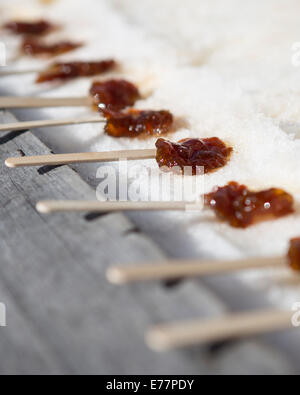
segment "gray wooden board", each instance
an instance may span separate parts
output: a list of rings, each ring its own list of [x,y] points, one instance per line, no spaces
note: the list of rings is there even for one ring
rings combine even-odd
[[[175,287],[167,287],[163,284],[157,283],[119,287],[109,285],[105,278],[105,268],[114,263],[163,259],[165,255],[158,246],[141,232],[136,231],[135,227],[123,214],[108,214],[87,222],[84,214],[57,214],[45,217],[36,212],[35,205],[38,200],[46,198],[95,198],[95,192],[75,171],[65,165],[44,173],[35,168],[7,169],[3,163],[7,157],[20,154],[20,150],[26,155],[49,153],[49,149],[28,131],[22,134],[8,133],[0,136],[0,170],[1,174],[0,197],[0,301],[7,305],[7,327],[0,328],[0,374],[85,374],[194,374],[217,373],[293,373],[294,369],[285,355],[260,341],[235,342],[213,351],[204,346],[158,354],[151,351],[144,345],[143,333],[153,324],[179,319],[209,316],[225,313],[226,309],[223,303],[200,282],[186,281]],[[0,123],[14,121],[14,117],[6,112],[0,112]]]

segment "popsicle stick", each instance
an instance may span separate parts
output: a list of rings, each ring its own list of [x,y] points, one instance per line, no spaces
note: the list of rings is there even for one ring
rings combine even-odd
[[[18,75],[33,74],[38,73],[42,70],[33,70],[27,69],[29,70],[5,70],[0,72],[0,77],[2,77]]]
[[[16,167],[33,166],[54,165],[58,165],[79,163],[110,162],[117,161],[126,159],[130,160],[147,159],[155,157],[156,153],[156,149],[139,149],[137,150],[125,150],[119,151],[97,152],[66,154],[47,155],[9,158],[5,161],[6,166],[13,168]],[[98,204],[101,202],[67,202],[56,202],[55,205],[57,207],[61,205],[72,210],[73,205],[78,204],[82,207],[87,207],[86,210],[89,210],[89,206]],[[62,209],[59,211],[63,211],[63,207]]]
[[[83,211],[92,212],[101,212],[124,211],[137,211],[168,210],[172,210],[176,211],[185,210],[188,205],[184,202],[136,202],[128,201],[124,202],[118,201],[114,202],[86,201],[41,201],[37,203],[36,209],[41,213],[47,214],[57,212],[66,212],[70,211],[79,212]]]
[[[14,131],[21,130],[40,128],[47,127],[64,126],[69,125],[75,125],[91,123],[102,123],[106,122],[104,119],[98,116],[92,116],[94,117],[88,116],[90,117],[75,119],[71,119],[49,120],[42,120],[34,121],[20,122],[0,125],[0,132],[4,132],[14,130]]]
[[[76,107],[80,106],[84,107],[86,106],[90,106],[91,104],[90,98],[86,97],[68,98],[52,98],[30,97],[0,97],[0,108],[4,109],[19,108],[34,108],[57,107]]]
[[[146,342],[150,348],[156,351],[165,351],[175,348],[189,346],[211,342],[221,341],[236,338],[246,337],[281,330],[293,328],[291,319],[293,312],[289,311],[271,310],[266,311],[257,311],[239,314],[231,314],[221,318],[180,322],[171,324],[159,325],[151,329],[146,335]]]
[[[148,264],[113,266],[108,269],[107,273],[107,277],[110,282],[116,284],[124,284],[134,282],[173,279],[184,277],[200,277],[227,273],[238,270],[246,270],[259,268],[280,267],[285,267],[287,263],[284,257],[252,258],[229,261],[211,261],[207,260],[201,261],[173,261],[163,264]]]

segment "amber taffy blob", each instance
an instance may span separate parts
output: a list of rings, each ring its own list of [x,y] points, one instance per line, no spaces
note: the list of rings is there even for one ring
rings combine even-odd
[[[296,238],[294,238],[290,241],[290,245],[288,253],[288,258],[289,264],[292,269],[296,271],[300,271],[300,237]]]
[[[125,80],[118,80],[113,79],[105,81],[98,82],[94,82],[90,90],[90,94],[93,100],[93,103],[96,109],[100,108],[107,109],[115,111],[119,111],[127,107],[132,107],[135,103],[135,102],[141,98],[138,88],[133,84]]]
[[[233,148],[227,146],[223,141],[216,137],[204,139],[192,138],[181,140],[177,144],[161,138],[157,140],[156,144],[157,152],[156,159],[159,166],[163,170],[169,170],[173,169],[182,173],[195,175],[198,174],[211,172],[226,165],[230,157]]]
[[[230,224],[231,226],[239,228],[245,228],[258,222],[278,218],[295,212],[293,208],[294,201],[293,197],[282,189],[273,188],[257,192],[251,191],[244,185],[240,185],[235,182],[230,182],[227,186],[220,187],[211,193],[205,195],[205,203],[206,207],[210,207],[216,214],[218,218]]]
[[[4,29],[8,30],[12,33],[18,35],[44,35],[54,30],[55,30],[56,27],[49,22],[48,22],[44,20],[40,20],[38,21],[33,22],[21,21],[15,21],[9,22],[4,25]]]
[[[37,83],[41,83],[55,81],[61,81],[73,79],[83,77],[89,77],[101,74],[109,71],[115,68],[117,64],[114,60],[108,59],[110,60],[106,60],[95,62],[79,62],[59,63],[55,63],[41,73],[39,75],[36,81]]]
[[[131,109],[125,112],[118,112],[107,109],[99,109],[107,121],[105,128],[106,133],[114,137],[128,137],[133,138],[141,136],[147,136],[158,135],[170,132],[173,122],[173,116],[169,111],[161,110],[163,111],[141,110]]]
[[[23,43],[21,47],[21,51],[26,55],[31,56],[45,56],[52,57],[61,55],[68,52],[72,51],[81,47],[83,45],[80,43],[76,43],[68,41],[63,41],[50,44],[47,44],[40,41],[32,38],[27,38]]]

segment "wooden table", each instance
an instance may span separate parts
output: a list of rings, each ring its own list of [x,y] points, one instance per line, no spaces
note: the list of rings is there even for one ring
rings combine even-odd
[[[21,155],[45,154],[51,152],[41,141],[28,131],[22,132],[9,132],[0,136],[0,169],[1,175],[0,200],[0,302],[5,303],[7,310],[7,326],[0,328],[0,374],[148,374],[263,373],[295,373],[294,365],[284,353],[260,339],[172,351],[160,354],[151,351],[144,345],[144,332],[153,324],[179,319],[211,316],[225,313],[226,307],[212,290],[199,281],[187,281],[173,286],[157,283],[119,287],[108,284],[105,277],[105,270],[109,264],[158,260],[166,257],[166,252],[146,234],[122,214],[93,215],[75,214],[59,214],[44,216],[36,212],[35,205],[38,200],[49,198],[95,198],[95,191],[71,167],[10,169],[4,167],[4,161],[8,156]],[[16,120],[10,113],[0,112],[0,123]]]

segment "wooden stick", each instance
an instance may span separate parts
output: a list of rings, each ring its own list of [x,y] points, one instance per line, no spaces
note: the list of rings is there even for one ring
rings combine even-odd
[[[75,125],[91,123],[103,123],[107,121],[97,115],[93,117],[89,116],[90,117],[75,119],[71,119],[49,120],[42,120],[36,121],[20,122],[0,125],[0,132],[12,131],[23,130],[47,127],[63,126],[70,125]]]
[[[0,72],[0,78],[3,77],[18,75],[33,74],[40,72],[40,70],[33,70],[27,69],[29,70],[5,70]]]
[[[5,163],[8,167],[38,166],[47,165],[58,165],[78,163],[108,162],[110,162],[127,159],[129,160],[148,159],[155,157],[157,151],[153,149],[139,149],[137,150],[126,150],[120,151],[98,152],[82,153],[66,154],[49,155],[8,158]],[[82,207],[86,207],[86,210],[89,210],[89,206],[98,204],[102,207],[100,202],[87,202],[76,202]],[[71,209],[75,202],[70,202],[59,202],[59,204],[67,208]],[[54,204],[58,207],[58,201]]]
[[[180,202],[137,202],[127,201],[123,202],[119,201],[114,202],[108,201],[109,202],[91,201],[39,201],[36,207],[39,212],[47,214],[57,212],[66,212],[70,211],[79,212],[83,211],[94,212],[128,211],[137,211],[141,210],[145,211],[160,210],[172,210],[177,211],[186,209],[188,203]]]
[[[241,338],[286,329],[290,329],[293,327],[291,321],[293,312],[289,311],[274,311],[257,311],[239,314],[232,314],[221,318],[180,322],[171,324],[159,325],[151,329],[146,335],[146,342],[150,348],[156,351],[164,351],[179,347],[189,346],[199,344],[226,340],[234,338]]]
[[[259,268],[280,267],[284,267],[287,265],[285,257],[272,257],[268,258],[252,258],[229,261],[177,261],[173,261],[163,264],[149,264],[114,266],[108,269],[107,273],[107,277],[110,282],[116,284],[124,284],[133,282],[144,281],[159,280],[174,279],[184,277],[200,277],[227,273],[238,270],[246,270]]]
[[[34,108],[57,107],[85,107],[91,105],[91,101],[89,97],[65,98],[59,98],[25,97],[0,97],[0,109],[23,108]]]

